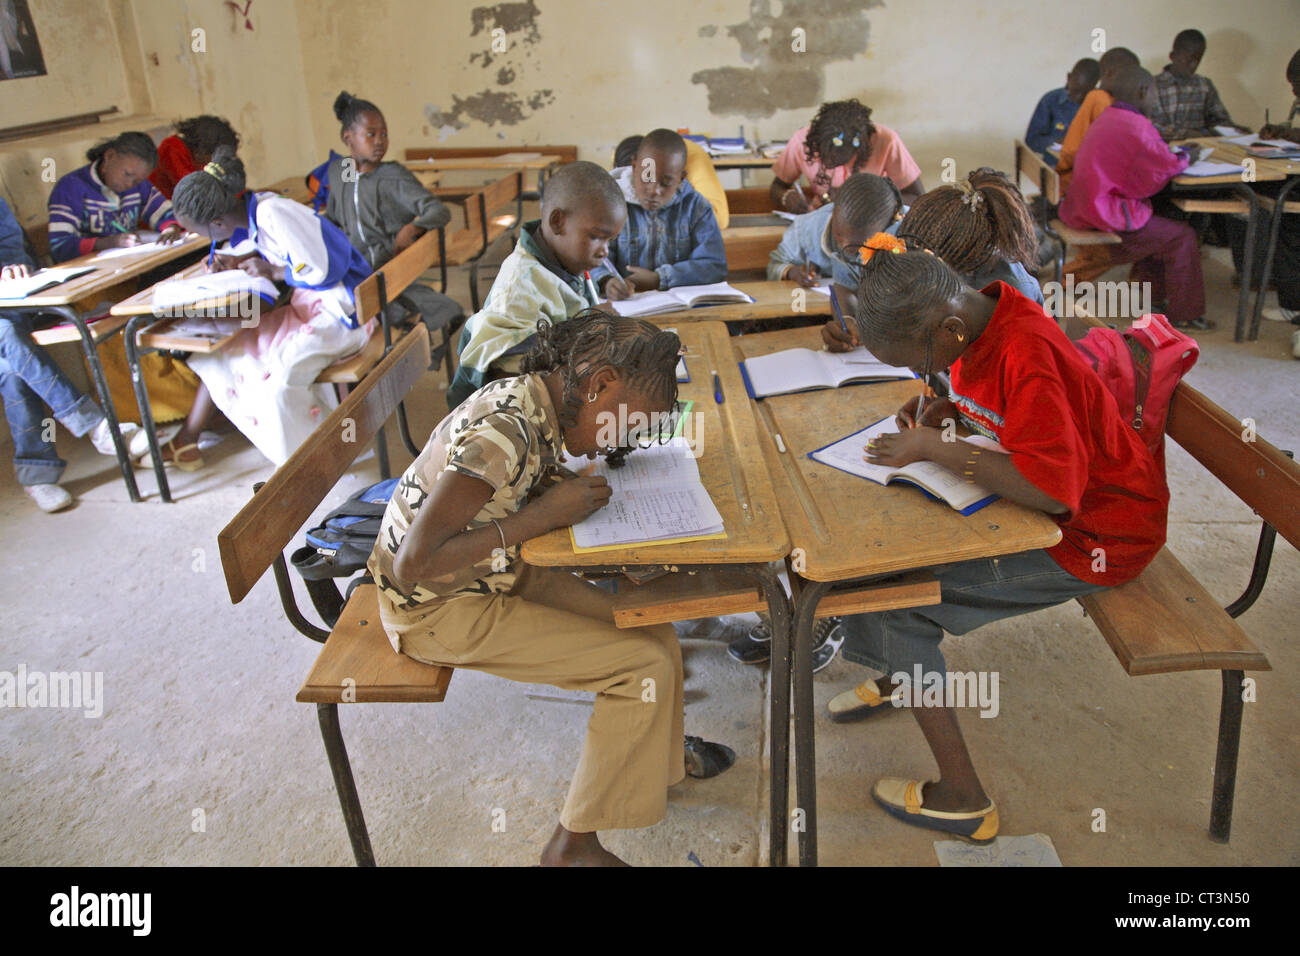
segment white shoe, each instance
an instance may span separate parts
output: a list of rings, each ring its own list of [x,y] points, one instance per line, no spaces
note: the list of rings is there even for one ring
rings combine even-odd
[[[24,486],[25,491],[43,512],[50,513],[61,510],[71,505],[74,499],[67,491],[58,484],[49,483]]]
[[[135,458],[148,452],[147,436],[136,423],[123,422],[118,424],[120,433],[127,442],[129,455]],[[92,444],[101,454],[115,457],[116,453],[109,427],[108,420],[104,418],[90,433]]]
[[[1291,352],[1294,358],[1300,359],[1300,330],[1298,330],[1292,334],[1291,341]]]
[[[1281,308],[1268,307],[1261,310],[1261,317],[1267,320],[1278,322],[1292,322],[1300,317],[1300,310],[1292,310]]]

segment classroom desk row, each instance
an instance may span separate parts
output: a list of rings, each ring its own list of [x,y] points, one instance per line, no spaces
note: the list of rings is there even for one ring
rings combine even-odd
[[[132,501],[141,501],[131,461],[119,430],[119,420],[104,374],[97,347],[127,325],[127,318],[113,315],[95,317],[96,306],[104,300],[117,301],[127,288],[124,284],[150,271],[208,247],[208,240],[192,234],[181,241],[144,252],[131,253],[115,250],[85,255],[60,264],[60,268],[94,266],[94,271],[22,299],[0,299],[0,309],[22,310],[63,319],[63,324],[39,329],[32,336],[40,346],[80,340],[101,408],[108,421],[122,478]]]
[[[1171,192],[1177,196],[1193,197],[1222,192],[1225,188],[1240,198],[1245,206],[1248,223],[1242,261],[1249,263],[1254,261],[1256,234],[1262,211],[1257,188],[1259,183],[1284,183],[1271,217],[1269,243],[1266,256],[1266,271],[1271,264],[1287,196],[1300,184],[1300,159],[1270,159],[1253,157],[1245,147],[1218,137],[1201,138],[1177,141],[1174,145],[1188,144],[1211,147],[1213,151],[1208,158],[1213,161],[1240,165],[1249,158],[1254,164],[1253,179],[1245,179],[1241,173],[1201,177],[1179,175],[1171,181]],[[1253,313],[1247,323],[1251,283],[1243,280],[1240,288],[1234,335],[1234,340],[1240,342],[1248,336],[1252,339],[1257,337],[1267,283],[1263,282],[1256,296]]]
[[[1046,516],[1003,500],[967,517],[908,488],[883,487],[812,461],[806,453],[892,413],[918,390],[915,382],[883,383],[750,400],[738,369],[743,358],[792,347],[820,348],[820,333],[814,327],[730,337],[721,321],[683,323],[680,330],[691,380],[680,387],[680,398],[694,401],[701,478],[722,515],[728,538],[658,546],[634,546],[595,553],[575,553],[567,531],[556,531],[524,543],[522,557],[530,564],[588,571],[660,567],[702,582],[676,588],[676,616],[632,617],[627,624],[698,617],[766,606],[772,619],[771,732],[769,863],[785,865],[789,828],[790,695],[793,688],[797,808],[802,812],[798,840],[800,865],[817,864],[815,748],[811,643],[814,617],[937,604],[940,586],[925,569],[959,560],[1003,555],[1056,544],[1060,529]],[[711,584],[721,569],[746,578],[762,590],[762,602],[735,605],[736,589]],[[786,560],[794,601],[787,598],[769,562]],[[723,401],[714,400],[712,370],[717,370]]]

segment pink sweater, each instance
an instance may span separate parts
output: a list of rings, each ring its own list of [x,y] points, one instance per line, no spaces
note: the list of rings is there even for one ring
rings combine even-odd
[[[1075,158],[1073,177],[1059,211],[1060,219],[1072,228],[1121,231],[1132,231],[1144,227],[1153,215],[1149,198],[1188,165],[1188,159],[1172,152],[1149,119],[1131,108],[1115,105],[1104,110],[1087,132]]]

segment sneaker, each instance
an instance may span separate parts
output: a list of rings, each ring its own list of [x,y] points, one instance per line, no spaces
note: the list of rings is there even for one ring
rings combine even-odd
[[[1194,320],[1183,322],[1170,322],[1174,327],[1183,331],[1214,331],[1217,327],[1216,323],[1202,316]]]
[[[133,458],[139,457],[149,452],[147,436],[137,423],[123,422],[119,424],[119,432],[127,442],[128,455]],[[90,436],[93,445],[102,455],[117,456],[106,417],[93,429]]]
[[[1300,359],[1300,330],[1298,330],[1292,334],[1291,341],[1291,353],[1295,358]]]
[[[51,483],[44,483],[28,486],[24,486],[24,490],[35,502],[42,511],[50,513],[64,509],[73,503],[73,498],[66,490],[57,484]]]
[[[1262,309],[1261,316],[1266,320],[1278,322],[1286,322],[1300,324],[1300,310],[1293,310],[1282,308],[1274,308],[1271,307]]]
[[[771,660],[771,637],[770,624],[766,621],[760,621],[745,635],[729,644],[728,653],[739,662],[745,664],[760,664]],[[840,617],[827,617],[816,621],[813,635],[814,645],[812,654],[813,672],[818,673],[832,662],[843,642],[843,634]]]

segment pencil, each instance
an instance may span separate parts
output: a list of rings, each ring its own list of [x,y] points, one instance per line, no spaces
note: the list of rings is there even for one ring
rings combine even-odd
[[[715,402],[718,404],[722,404],[724,399],[717,370],[715,368],[712,372],[712,378],[714,390]]]
[[[840,324],[842,329],[847,337],[852,338],[847,327],[841,308],[839,304],[833,283],[829,290],[829,296],[833,311]]]

